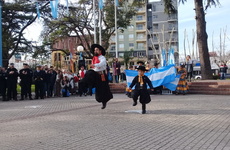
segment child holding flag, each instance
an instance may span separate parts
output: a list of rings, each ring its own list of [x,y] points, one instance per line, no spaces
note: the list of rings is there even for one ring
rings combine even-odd
[[[130,86],[129,85],[129,89],[130,91],[135,84],[135,88],[134,93],[132,97],[134,102],[133,105],[134,106],[138,105],[137,104],[138,97],[140,97],[139,100],[142,105],[142,114],[145,114],[146,112],[146,104],[150,102],[151,100],[150,95],[147,89],[147,83],[152,91],[154,90],[154,89],[150,80],[147,76],[144,75],[145,71],[147,71],[144,66],[140,66],[136,69],[138,70],[138,74],[133,80]]]

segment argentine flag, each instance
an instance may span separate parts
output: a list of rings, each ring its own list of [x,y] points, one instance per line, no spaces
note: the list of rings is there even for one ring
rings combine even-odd
[[[162,67],[158,69],[154,68],[152,68],[149,72],[145,73],[146,77],[147,75],[148,77],[152,83],[153,87],[157,87],[163,85],[167,88],[171,90],[171,91],[175,91],[179,80],[175,79],[177,78],[176,74],[176,70],[174,66],[175,65],[167,65],[169,66]],[[125,70],[127,82],[127,87],[129,87],[132,82],[134,78],[134,77],[138,75],[138,72],[134,70]]]
[[[175,64],[174,51],[174,49],[170,49],[168,55],[168,65]]]

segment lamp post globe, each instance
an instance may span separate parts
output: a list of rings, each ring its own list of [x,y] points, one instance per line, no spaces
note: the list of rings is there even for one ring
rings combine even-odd
[[[78,46],[77,49],[78,52],[83,52],[84,49],[83,46]]]

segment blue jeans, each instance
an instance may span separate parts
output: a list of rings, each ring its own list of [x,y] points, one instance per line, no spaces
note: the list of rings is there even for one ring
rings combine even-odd
[[[221,72],[220,75],[220,79],[222,80],[226,79],[225,78],[226,73]]]

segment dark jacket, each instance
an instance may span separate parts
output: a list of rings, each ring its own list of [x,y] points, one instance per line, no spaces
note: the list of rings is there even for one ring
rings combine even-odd
[[[8,68],[6,72],[7,76],[7,82],[10,83],[17,83],[18,77],[18,70],[15,68]],[[10,72],[13,71],[13,73]]]
[[[34,79],[35,83],[38,82],[44,82],[44,80],[45,72],[42,70],[41,69],[38,73],[37,69],[34,73]]]
[[[143,89],[147,89],[147,83],[149,85],[150,89],[154,89],[152,84],[150,80],[147,76],[144,75],[142,78],[143,78],[143,83],[144,81],[143,85]],[[131,89],[134,85],[136,85],[135,88],[135,90],[139,90],[140,88],[140,83],[138,81],[139,76],[136,76],[133,80],[130,86]]]
[[[29,83],[27,82],[31,83],[32,81],[33,75],[33,71],[31,69],[27,68],[25,69],[21,69],[19,72],[19,76],[21,80],[21,82],[24,82]]]

